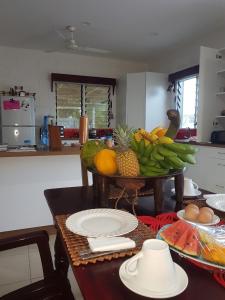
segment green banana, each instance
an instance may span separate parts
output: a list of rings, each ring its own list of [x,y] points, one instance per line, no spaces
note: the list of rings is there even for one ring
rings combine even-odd
[[[160,166],[159,168],[157,167],[151,166],[153,167],[146,167],[145,169],[148,173],[148,171],[152,172],[150,171],[157,173],[163,173],[167,170],[168,172],[168,169],[162,169]]]
[[[148,144],[145,148],[144,155],[145,157],[149,157],[151,152],[152,152],[153,148],[153,145],[152,144]]]
[[[169,144],[164,144],[163,146],[168,149],[172,151],[181,153],[186,154],[193,154],[197,152],[197,151],[192,145],[179,143],[173,143]]]
[[[148,162],[148,158],[146,156],[142,156],[139,160],[142,165],[146,165]]]
[[[157,149],[157,145],[156,144],[151,154],[151,159],[157,161],[164,160],[164,156],[159,153]]]
[[[185,164],[180,158],[172,156],[173,157],[167,157],[167,159],[175,169],[183,169],[185,166]]]
[[[172,169],[172,167],[170,163],[165,160],[161,160],[163,161],[159,161],[160,166],[164,169]]]
[[[158,166],[158,162],[152,160],[148,160],[148,163],[147,161],[146,166],[150,167],[153,166]]]
[[[187,154],[179,153],[178,156],[181,160],[190,164],[196,164],[196,160],[194,156],[191,154]]]
[[[130,143],[130,146],[132,150],[136,153],[138,152],[139,148],[138,141],[137,143],[135,139],[132,139]]]
[[[145,150],[145,142],[143,138],[139,143],[139,149],[138,150],[139,154],[143,155]]]
[[[175,152],[170,150],[166,148],[162,145],[158,145],[158,148],[157,149],[159,153],[165,157],[176,156],[177,156],[177,152],[176,154]]]
[[[168,174],[168,170],[164,170],[162,171],[159,173],[160,172],[148,171],[143,174],[143,175],[151,177],[154,177],[166,175]]]

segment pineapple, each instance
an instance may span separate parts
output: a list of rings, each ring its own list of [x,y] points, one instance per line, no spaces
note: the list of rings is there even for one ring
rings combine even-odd
[[[123,176],[138,176],[139,174],[139,164],[135,153],[132,149],[128,148],[130,147],[130,143],[132,138],[133,130],[128,128],[127,126],[123,127],[119,126],[113,131],[114,140],[117,145],[116,146],[116,161],[119,174]]]

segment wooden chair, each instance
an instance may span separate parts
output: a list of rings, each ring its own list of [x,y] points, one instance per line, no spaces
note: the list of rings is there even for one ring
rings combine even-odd
[[[0,298],[2,300],[60,300],[58,299],[65,300],[74,300],[71,290],[69,281],[64,279],[59,273],[54,270],[52,260],[50,249],[48,243],[49,239],[48,235],[46,231],[37,231],[28,233],[0,240],[0,251],[2,251],[32,244],[37,244],[39,251],[41,259],[43,269],[44,279],[9,293],[5,295]]]

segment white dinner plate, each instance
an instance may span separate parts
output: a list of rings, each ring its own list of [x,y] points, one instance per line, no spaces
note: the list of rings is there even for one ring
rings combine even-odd
[[[219,211],[225,212],[225,194],[217,194],[213,195],[213,194],[211,195],[205,195],[203,196],[207,199],[206,200],[207,205],[213,208],[218,210]]]
[[[132,276],[127,275],[126,271],[125,270],[126,264],[127,264],[129,260],[128,258],[121,266],[119,270],[119,275],[121,280],[126,287],[135,293],[146,297],[155,298],[168,298],[173,297],[180,294],[181,293],[185,290],[188,284],[188,277],[186,273],[180,266],[175,263],[174,263],[177,280],[176,281],[176,285],[173,290],[167,291],[162,291],[158,292],[150,290],[149,290],[147,286],[145,287],[139,285],[135,277],[135,276],[130,275]]]
[[[183,195],[184,199],[185,198],[197,197],[201,195],[201,191],[197,190],[195,190],[195,194],[191,195]],[[171,188],[173,189],[171,190],[174,195],[175,193],[175,188]]]
[[[180,219],[192,224],[198,224],[207,226],[210,225],[214,225],[220,222],[220,218],[216,215],[213,216],[213,218],[212,222],[208,223],[202,223],[195,221],[197,222],[186,220],[184,217],[184,213],[185,211],[183,210],[181,210],[177,212],[177,217]]]
[[[137,218],[133,215],[127,212],[121,210],[113,209],[104,209],[98,208],[100,209],[93,209],[81,211],[74,214],[67,218],[66,223],[66,227],[72,232],[83,236],[90,237],[111,237],[123,235],[132,231],[138,226],[138,222]]]
[[[185,258],[199,262],[205,265],[211,266],[216,268],[225,270],[225,266],[210,262],[207,261],[203,258],[201,256],[197,257],[192,256],[185,253],[169,245],[170,249],[177,253],[181,256]],[[164,226],[158,231],[156,238],[161,240],[165,240],[160,236],[160,232],[167,228],[168,227],[172,225],[170,224],[168,224]]]

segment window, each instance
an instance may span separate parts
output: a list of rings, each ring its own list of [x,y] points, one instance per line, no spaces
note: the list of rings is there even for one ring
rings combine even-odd
[[[176,86],[176,94],[179,95],[176,99],[176,107],[179,111],[181,116],[181,127],[184,128],[196,128],[197,126],[197,116],[198,94],[198,76],[196,75],[194,76],[182,79],[177,81]]]
[[[112,102],[111,97],[114,91],[116,81],[115,79],[96,77],[91,77],[74,75],[58,74],[52,73],[52,90],[53,88],[53,82],[55,82],[56,102],[56,114],[57,124],[65,127],[66,128],[79,128],[79,124],[80,116],[84,114],[88,114],[89,126],[91,128],[106,128],[110,127],[110,121],[112,118]]]
[[[181,119],[181,128],[197,128],[197,120],[198,98],[198,84],[199,80],[198,78],[199,70],[199,66],[195,66],[172,74],[170,74],[168,79],[170,83],[168,90],[173,90],[175,93],[175,103],[176,109],[178,109],[180,113]]]

